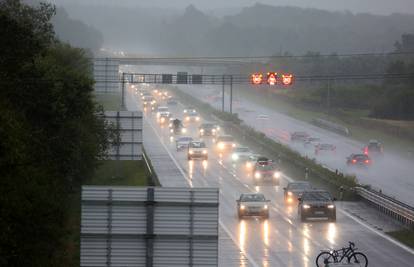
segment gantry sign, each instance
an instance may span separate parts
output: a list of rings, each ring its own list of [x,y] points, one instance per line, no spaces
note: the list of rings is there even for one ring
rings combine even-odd
[[[294,79],[292,74],[283,74],[279,75],[275,72],[269,72],[266,76],[266,80],[264,80],[263,75],[259,73],[248,75],[211,75],[189,74],[186,72],[179,72],[176,74],[154,74],[132,73],[123,72],[121,77],[122,85],[122,107],[125,104],[124,99],[125,83],[138,84],[162,84],[166,85],[170,84],[193,85],[222,85],[222,111],[224,111],[224,103],[225,85],[230,85],[230,113],[232,113],[233,84],[251,84],[261,86],[259,85],[280,86],[285,88],[292,85]]]

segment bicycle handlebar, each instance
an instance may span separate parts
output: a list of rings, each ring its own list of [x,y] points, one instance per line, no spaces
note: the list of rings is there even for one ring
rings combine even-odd
[[[355,244],[354,243],[349,241],[349,246],[353,248],[355,247]]]

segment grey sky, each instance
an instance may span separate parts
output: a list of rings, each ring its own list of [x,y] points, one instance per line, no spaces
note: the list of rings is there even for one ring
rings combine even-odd
[[[414,14],[414,0],[47,0],[58,4],[95,4],[100,5],[107,4],[121,6],[131,6],[160,7],[181,9],[189,4],[193,4],[198,8],[205,10],[216,9],[226,9],[234,7],[241,7],[250,6],[257,2],[273,5],[285,5],[333,10],[340,10],[338,11],[348,10],[354,13],[371,13],[380,14],[405,13]]]

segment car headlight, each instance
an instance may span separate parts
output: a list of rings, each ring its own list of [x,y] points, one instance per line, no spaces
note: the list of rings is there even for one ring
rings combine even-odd
[[[200,133],[204,133],[204,129],[200,129]]]
[[[237,161],[239,158],[240,157],[236,154],[232,154],[232,160]]]
[[[220,130],[220,127],[216,126],[218,127],[215,129]]]
[[[274,174],[274,178],[280,178],[281,175],[280,172],[275,172]]]
[[[147,101],[144,101],[144,105],[148,104],[147,103]]]
[[[189,121],[190,119],[190,117],[186,117],[186,121]]]
[[[264,205],[263,208],[264,209],[268,209],[268,205]]]
[[[175,131],[172,129],[170,129],[170,133],[173,133]]]
[[[247,162],[246,165],[247,168],[252,168],[252,163],[251,162]]]
[[[219,149],[224,149],[224,144],[223,143],[219,143],[218,146]]]
[[[170,122],[169,127],[172,127],[172,123],[171,124]]]
[[[216,131],[216,129],[212,129],[212,132],[215,133]]]
[[[233,149],[236,145],[234,142],[232,145]]]
[[[190,155],[194,153],[193,150],[189,150],[189,153]]]
[[[289,191],[287,193],[288,196],[293,196],[293,193]]]
[[[207,150],[203,150],[202,152],[203,154],[207,154]]]
[[[186,133],[187,131],[187,129],[186,128],[182,128],[181,131],[182,133]]]
[[[163,117],[160,119],[161,123],[165,122],[165,118]]]
[[[259,172],[255,172],[255,175],[254,175],[256,179],[260,179],[261,178],[261,174]]]
[[[199,121],[200,119],[200,117],[196,117],[196,121]]]
[[[240,209],[243,210],[245,209],[245,205],[240,205]]]
[[[158,119],[159,116],[160,118],[160,113],[158,111],[156,115]]]
[[[327,206],[330,210],[331,209],[335,208],[335,205],[331,204]]]
[[[308,209],[312,207],[311,206],[307,204],[305,204],[302,206],[304,209]]]

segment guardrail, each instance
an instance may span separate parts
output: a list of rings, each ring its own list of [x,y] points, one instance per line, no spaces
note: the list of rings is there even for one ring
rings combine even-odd
[[[144,148],[143,149],[143,158],[147,167],[149,174],[149,178],[150,186],[156,186],[160,185],[157,174],[155,172],[153,168],[150,160],[146,154],[146,152]]]
[[[414,227],[414,208],[404,203],[394,199],[379,192],[360,187],[356,187],[355,189],[358,195],[359,195],[363,198],[368,201],[376,207],[382,212],[390,216],[413,229]]]
[[[351,134],[348,128],[339,124],[323,119],[319,118],[315,119],[313,119],[312,122],[315,125],[328,130],[333,131],[340,134],[348,136],[351,135]]]

